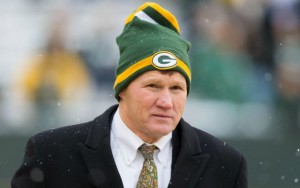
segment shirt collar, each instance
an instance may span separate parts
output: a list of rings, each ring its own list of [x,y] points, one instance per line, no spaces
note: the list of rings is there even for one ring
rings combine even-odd
[[[161,162],[165,168],[169,159],[170,161],[172,158],[172,147],[171,143],[172,133],[167,134],[169,135],[164,136],[158,141],[155,143],[153,144],[155,145],[159,148],[158,157],[159,162]]]
[[[143,140],[134,133],[127,127],[123,121],[120,116],[119,108],[118,108],[113,118],[112,125],[112,134],[113,134],[117,144],[118,145],[122,156],[128,165],[130,165],[136,157],[138,149],[144,142]],[[167,134],[169,135],[164,136],[158,141],[152,145],[156,145],[159,149],[158,156],[159,161],[165,166],[167,163],[167,161],[171,159],[171,143],[172,133]]]

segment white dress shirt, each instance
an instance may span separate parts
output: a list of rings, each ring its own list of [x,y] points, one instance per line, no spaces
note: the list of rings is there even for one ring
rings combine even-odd
[[[144,157],[138,149],[144,142],[144,141],[131,131],[125,124],[122,120],[119,113],[119,108],[115,114],[113,118],[111,130],[111,146],[114,159],[115,162],[123,183],[124,188],[135,188],[144,162]],[[170,133],[162,138],[157,142],[153,144],[159,148],[154,153],[154,160],[157,168],[158,176],[158,188],[166,188],[169,183],[171,175],[172,151],[172,145],[171,143],[172,133]]]

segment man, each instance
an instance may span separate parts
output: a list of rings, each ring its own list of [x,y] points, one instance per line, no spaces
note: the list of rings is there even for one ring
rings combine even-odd
[[[180,37],[178,24],[175,17],[171,13],[154,3],[145,3],[127,18],[124,30],[117,40],[120,50],[120,60],[116,72],[117,76],[114,87],[118,105],[113,106],[91,122],[61,128],[40,133],[30,139],[26,148],[24,161],[12,180],[12,187],[46,187],[50,188],[59,187],[68,188],[110,187],[114,188],[123,187],[167,187],[236,188],[243,188],[247,187],[246,163],[243,155],[223,142],[208,134],[191,126],[182,119],[188,93],[190,89],[191,75],[190,66],[188,58],[189,43]]]

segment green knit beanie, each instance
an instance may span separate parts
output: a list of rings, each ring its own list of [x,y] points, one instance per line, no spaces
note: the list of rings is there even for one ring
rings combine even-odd
[[[119,100],[119,93],[128,86],[130,82],[146,71],[155,70],[172,70],[177,71],[183,75],[186,79],[188,88],[187,87],[188,94],[190,90],[191,80],[191,70],[188,53],[191,44],[180,36],[180,29],[176,18],[168,11],[157,4],[148,2],[144,4],[131,14],[130,14],[126,20],[124,29],[120,36],[117,37],[117,42],[120,52],[120,57],[116,72],[116,79],[114,84],[115,98]]]

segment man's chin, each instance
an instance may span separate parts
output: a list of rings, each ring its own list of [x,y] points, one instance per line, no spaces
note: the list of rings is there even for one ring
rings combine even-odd
[[[155,130],[157,136],[158,134],[160,137],[165,136],[174,130],[172,127],[173,126],[167,125],[161,125],[166,127],[160,127],[160,128]]]

